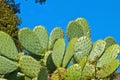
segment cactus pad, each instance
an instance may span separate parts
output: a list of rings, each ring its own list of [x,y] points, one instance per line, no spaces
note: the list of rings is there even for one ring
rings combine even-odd
[[[2,56],[0,56],[0,75],[3,74],[9,73],[15,71],[17,68],[17,64],[14,62]]]
[[[56,41],[53,49],[52,56],[53,61],[56,66],[56,67],[60,67],[62,64],[64,54],[65,48],[65,43],[64,39],[60,38],[62,39],[59,39]]]
[[[104,78],[108,76],[114,72],[119,66],[119,60],[115,59],[116,60],[113,60],[110,62],[106,64],[102,67],[101,66],[99,70],[97,70],[96,76],[99,78]]]
[[[97,63],[97,67],[102,67],[103,65],[108,63],[117,58],[117,57],[120,52],[120,46],[116,44],[113,45],[107,48],[101,57],[98,61]]]
[[[39,39],[41,43],[41,47],[43,48],[47,48],[48,46],[48,34],[46,29],[44,28],[46,27],[40,26],[36,26],[33,30],[39,38]]]
[[[90,28],[87,21],[83,18],[78,18],[74,21],[77,21],[81,26],[83,30],[84,35],[90,37]]]
[[[26,75],[32,78],[37,77],[40,70],[40,66],[41,67],[38,61],[37,61],[33,58],[29,56],[22,56],[19,61],[19,66],[22,72]]]
[[[74,58],[79,64],[79,62],[83,56],[88,55],[89,55],[90,50],[91,52],[92,46],[92,42],[90,38],[85,36],[83,36],[79,38],[75,45],[74,49],[75,51]]]
[[[78,38],[75,38],[71,39],[66,50],[66,52],[65,52],[63,61],[62,66],[65,67],[67,66],[70,60],[74,54],[75,52],[74,51],[74,47],[76,42]]]
[[[17,49],[12,38],[7,34],[4,32],[0,31],[0,55],[2,55],[10,59],[17,60],[18,60],[18,54]]]
[[[76,21],[70,21],[67,27],[67,32],[66,30],[67,37],[69,41],[73,38],[77,38],[76,37],[78,38],[84,35],[83,32],[81,25]]]
[[[81,74],[82,69],[81,68],[78,64],[73,64],[75,65],[70,66],[66,71],[64,74],[64,79],[67,80],[80,80]]]
[[[54,28],[50,34],[49,43],[49,47],[48,45],[49,49],[53,49],[54,44],[57,39],[62,38],[64,37],[64,33],[62,29],[58,27]]]
[[[116,44],[116,42],[114,38],[110,36],[109,36],[104,39],[106,42],[106,48],[107,48],[112,45],[115,44]]]
[[[51,78],[51,80],[64,80],[64,77],[65,69],[61,67],[57,69],[56,69],[52,75]]]
[[[101,56],[105,49],[106,43],[104,40],[99,40],[94,43],[94,44],[91,52],[88,59],[89,62],[94,62],[99,59],[100,55]]]
[[[37,80],[48,80],[48,73],[46,68],[45,67],[41,67],[39,74],[37,78]]]
[[[41,43],[38,37],[34,32],[27,28],[22,28],[24,29],[21,29],[18,35],[20,43],[21,43],[24,48],[33,53],[39,55],[41,55],[42,50]]]

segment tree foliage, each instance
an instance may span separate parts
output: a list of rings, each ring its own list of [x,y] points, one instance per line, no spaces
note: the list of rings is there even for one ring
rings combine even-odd
[[[7,33],[12,37],[16,44],[17,47],[18,45],[18,41],[17,43],[18,40],[18,36],[17,38],[18,34],[18,27],[17,27],[20,23],[21,21],[16,14],[16,12],[14,12],[14,8],[9,4],[5,1],[3,0],[2,0],[0,4],[0,31],[3,31]]]

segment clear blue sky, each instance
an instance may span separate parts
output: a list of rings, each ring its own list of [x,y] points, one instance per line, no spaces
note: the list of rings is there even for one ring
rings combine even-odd
[[[90,26],[91,30],[91,36],[93,41],[100,39],[102,39],[106,37],[107,36],[113,36],[120,45],[120,28],[119,30],[120,24],[120,0],[47,0],[46,3],[47,4],[42,5],[34,3],[35,0],[15,0],[17,4],[19,2],[21,3],[20,10],[21,8],[21,12],[19,15],[22,19],[22,23],[19,27],[19,28],[28,27],[32,29],[35,25],[42,25],[46,27],[49,32],[55,27],[58,26],[62,28],[64,30],[66,30],[66,27],[69,21],[75,19],[79,17],[84,17],[88,22]]]
[[[22,18],[22,23],[19,27],[19,28],[28,27],[32,29],[37,25],[41,25],[45,26],[49,33],[55,27],[61,27],[65,32],[66,28],[66,27],[69,21],[75,19],[79,17],[83,17],[88,21],[91,31],[91,37],[93,41],[93,42],[99,39],[103,39],[108,36],[113,36],[120,45],[120,0],[47,0],[45,4],[43,5],[37,4],[36,5],[35,0],[15,0],[17,4],[18,3],[21,2],[20,10],[21,8],[21,12],[18,16]]]

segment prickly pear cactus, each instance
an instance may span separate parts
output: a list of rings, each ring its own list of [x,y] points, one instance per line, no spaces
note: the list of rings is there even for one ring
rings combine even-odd
[[[12,39],[9,35],[5,33],[0,31],[0,80],[6,80],[4,79],[13,80],[110,80],[117,79],[113,76],[117,75],[115,73],[120,64],[119,60],[117,60],[117,58],[120,52],[120,47],[115,41],[112,37],[108,37],[103,40],[98,40],[92,44],[92,41],[90,37],[90,32],[89,27],[87,21],[83,18],[79,18],[77,19],[72,21],[68,24],[67,31],[68,42],[69,41],[67,48],[66,46],[64,38],[64,34],[62,29],[57,27],[53,29],[49,37],[46,29],[42,26],[36,26],[32,31],[28,28],[24,28],[20,30],[18,35],[20,43],[25,48],[24,52],[18,53],[18,50],[15,45],[13,40]],[[69,67],[68,65],[71,61],[71,65]]]
[[[46,29],[44,28],[46,27],[40,26],[36,26],[33,30],[33,31],[38,37],[41,43],[40,42],[41,47],[47,49],[48,45],[48,34]]]
[[[114,38],[110,36],[109,36],[104,39],[106,42],[106,48],[107,48],[112,45],[115,44],[116,44],[116,42]]]
[[[9,35],[4,32],[0,31],[0,55],[4,56],[10,59],[17,60],[18,60],[19,56],[18,58],[18,53],[17,49],[13,40]]]
[[[79,38],[75,45],[74,50],[75,52],[74,56],[75,60],[79,63],[79,62],[83,56],[88,55],[89,55],[90,52],[92,48],[92,42],[90,38],[86,36],[83,36]]]
[[[59,67],[59,68],[55,70],[51,77],[51,80],[64,80],[64,78],[65,68]]]
[[[56,66],[59,67],[62,65],[63,56],[64,56],[65,47],[65,43],[64,39],[58,39],[55,44],[53,49],[52,56],[53,61]],[[59,59],[58,57],[59,55]]]
[[[96,41],[93,45],[93,47],[88,58],[88,60],[91,64],[92,63],[99,59],[100,57],[103,53],[105,49],[106,43],[104,40],[100,40]]]
[[[48,72],[46,68],[45,67],[41,67],[40,71],[38,75],[37,80],[48,80]]]
[[[54,43],[55,43],[57,39],[62,38],[64,37],[64,33],[62,29],[58,27],[57,27],[53,29],[50,35],[49,40],[49,44],[48,48],[51,49],[53,49]]]
[[[68,45],[68,46],[64,55],[64,57],[62,65],[64,67],[66,67],[70,61],[70,60],[74,54],[75,53],[74,50],[75,43],[76,43],[78,38],[75,38],[71,39],[71,40]]]
[[[18,67],[17,63],[14,62],[2,56],[0,56],[0,74],[3,74],[1,75],[15,71]]]
[[[67,33],[68,40],[72,40],[70,39],[77,37],[78,38],[82,36],[88,36],[89,38],[90,34],[90,30],[87,22],[84,18],[77,18],[77,19],[69,22],[68,24],[66,33]]]
[[[64,79],[67,80],[80,80],[82,69],[78,64],[73,64],[75,65],[70,66],[66,71],[64,74]]]
[[[120,46],[116,44],[114,45],[113,45],[107,48],[101,57],[98,61],[97,63],[97,67],[102,67],[103,65],[108,63],[117,58],[117,57],[120,52]]]
[[[32,78],[37,77],[40,71],[40,67],[41,67],[40,63],[33,58],[29,56],[22,56],[19,61],[19,66],[22,72],[26,75]]]
[[[41,55],[42,51],[41,43],[38,36],[37,36],[35,32],[27,28],[22,28],[24,29],[21,29],[18,35],[20,43],[24,46],[23,47],[34,54],[39,55]]]

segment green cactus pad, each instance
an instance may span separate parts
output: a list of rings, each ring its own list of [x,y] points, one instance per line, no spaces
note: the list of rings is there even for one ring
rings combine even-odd
[[[73,64],[75,65],[70,66],[66,71],[64,74],[64,79],[67,80],[80,80],[81,74],[82,69],[81,68],[78,64]]]
[[[58,27],[57,27],[55,28],[54,28],[50,34],[49,43],[48,49],[49,47],[49,49],[53,49],[54,44],[57,39],[62,38],[64,37],[64,33],[62,29]]]
[[[110,62],[106,64],[102,67],[101,66],[99,70],[97,70],[96,77],[99,78],[104,78],[108,76],[114,72],[119,66],[119,60],[115,59],[116,60],[113,60]]]
[[[45,67],[41,67],[39,74],[37,78],[37,80],[48,80],[48,73],[46,68]]]
[[[63,61],[62,66],[65,67],[67,66],[70,61],[70,60],[74,54],[75,52],[74,51],[74,47],[76,42],[78,38],[74,38],[72,39],[71,39],[66,50]]]
[[[52,56],[53,61],[56,66],[56,67],[60,67],[62,64],[63,59],[64,55],[65,47],[65,42],[63,38],[62,38],[60,39],[59,39],[56,41],[53,49]]]
[[[87,21],[83,18],[78,18],[74,21],[77,21],[81,26],[83,30],[84,35],[90,37],[90,28]]]
[[[97,63],[97,67],[103,67],[103,65],[108,63],[117,58],[117,57],[120,52],[120,46],[116,44],[113,45],[107,48],[101,57],[98,61]]]
[[[52,51],[49,51],[45,57],[46,57],[45,61],[44,61],[47,67],[49,73],[53,73],[56,69],[56,67],[53,61],[52,56]]]
[[[18,66],[17,65],[16,63],[2,56],[0,56],[0,75],[12,72],[16,70]]]
[[[18,35],[20,43],[21,43],[24,48],[33,53],[37,55],[41,55],[42,50],[41,43],[38,36],[32,31],[31,30],[27,28],[24,28],[20,30]]]
[[[75,45],[74,49],[75,51],[74,58],[79,64],[79,62],[83,56],[88,55],[89,55],[90,52],[92,48],[92,42],[90,38],[85,36],[83,36],[79,38]]]
[[[51,80],[64,80],[64,77],[65,69],[61,67],[57,69],[56,69],[52,75],[51,78]]]
[[[67,37],[69,41],[73,38],[77,38],[76,37],[78,38],[84,35],[83,30],[80,24],[76,21],[70,21],[68,24],[66,33],[67,35]]]
[[[112,45],[115,44],[116,44],[116,42],[114,38],[110,36],[109,36],[104,39],[106,42],[106,48],[107,48]]]
[[[18,54],[17,49],[12,38],[7,34],[4,32],[0,31],[0,55],[2,55],[10,59],[17,60],[18,60]]]
[[[39,38],[39,39],[41,43],[41,47],[43,48],[47,48],[48,46],[48,34],[46,29],[44,28],[46,27],[40,26],[36,26],[33,30]]]
[[[95,66],[91,64],[87,63],[86,63],[85,67],[83,69],[81,77],[81,80],[88,80],[95,77]]]
[[[88,57],[89,56],[83,56],[79,63],[79,66],[83,69],[86,64]]]
[[[99,40],[95,42],[93,46],[92,50],[89,56],[88,61],[91,62],[89,63],[94,62],[99,59],[100,55],[101,56],[105,49],[106,43],[104,40]]]
[[[19,61],[19,66],[22,72],[26,75],[32,78],[37,77],[40,70],[40,66],[41,67],[38,61],[37,61],[33,58],[29,56],[22,56]]]

